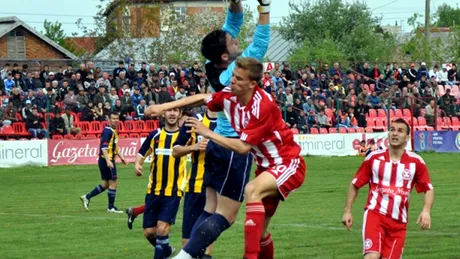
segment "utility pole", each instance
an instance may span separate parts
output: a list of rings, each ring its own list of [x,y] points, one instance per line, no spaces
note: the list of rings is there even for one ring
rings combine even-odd
[[[425,35],[428,41],[430,37],[430,0],[424,0],[426,1],[425,12]]]

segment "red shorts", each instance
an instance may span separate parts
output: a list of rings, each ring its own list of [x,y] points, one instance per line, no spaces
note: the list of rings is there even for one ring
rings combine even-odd
[[[275,178],[278,188],[281,197],[268,197],[263,199],[263,201],[266,213],[266,216],[272,217],[274,214],[281,198],[283,201],[289,194],[294,191],[302,185],[304,181],[306,173],[306,166],[305,162],[303,158],[299,156],[298,158],[293,159],[290,161],[272,168],[257,168],[255,172],[256,177],[263,172],[268,172]]]
[[[363,254],[374,252],[380,253],[381,258],[392,259],[398,259],[402,258],[406,234],[406,229],[407,225],[405,223],[399,222],[389,217],[372,210],[366,210],[364,214],[363,227]]]

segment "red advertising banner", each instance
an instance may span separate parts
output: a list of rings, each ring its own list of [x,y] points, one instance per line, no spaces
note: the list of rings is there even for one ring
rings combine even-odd
[[[48,140],[48,166],[61,165],[90,165],[98,163],[100,139],[93,139],[89,140]],[[125,158],[129,162],[134,162],[139,149],[141,145],[141,139],[119,139],[119,151]]]

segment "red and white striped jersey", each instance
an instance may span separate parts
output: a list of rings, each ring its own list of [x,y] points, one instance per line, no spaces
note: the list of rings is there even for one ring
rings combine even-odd
[[[365,184],[369,184],[369,189],[368,200],[365,209],[377,211],[381,214],[392,218],[403,223],[407,223],[408,219],[409,199],[411,191],[415,184],[416,192],[424,192],[433,189],[425,162],[422,158],[413,152],[405,151],[399,162],[394,162],[390,160],[389,150],[378,150],[369,154],[357,172],[352,182],[357,188],[362,188]]]
[[[283,120],[280,110],[272,97],[266,92],[260,88],[256,87],[251,101],[245,106],[241,106],[237,96],[233,95],[230,87],[226,87],[221,91],[213,94],[211,98],[207,101],[208,108],[212,111],[223,111],[234,129],[240,137],[241,140],[253,146],[251,152],[255,157],[257,165],[263,168],[268,168],[288,162],[295,158],[299,157],[301,149],[299,145],[294,141],[293,134],[286,124]]]

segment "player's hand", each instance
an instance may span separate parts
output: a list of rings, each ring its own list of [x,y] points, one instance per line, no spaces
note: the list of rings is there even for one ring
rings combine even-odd
[[[422,211],[419,216],[416,223],[418,226],[419,224],[422,230],[429,229],[431,228],[431,217],[429,212]]]
[[[114,163],[113,165],[112,161],[108,160],[110,161],[107,161],[107,167],[111,169],[114,169]]]
[[[347,212],[345,213],[344,214],[342,218],[342,223],[344,224],[348,231],[350,231],[351,228],[353,223],[352,214],[353,213]]]
[[[123,162],[126,166],[127,165],[129,164],[128,160],[127,162],[125,158],[121,158],[122,164]]]
[[[142,165],[138,164],[136,164],[135,167],[135,172],[136,176],[141,176],[144,174],[142,173],[143,169]]]
[[[195,145],[195,151],[205,151],[207,147],[207,145],[209,141],[210,140],[203,138],[205,139],[203,139],[197,143]]]
[[[196,118],[190,117],[185,122],[186,127],[192,128],[186,132],[189,133],[196,133],[206,138],[208,138],[210,133],[213,132],[208,128],[201,122]]]
[[[271,4],[271,0],[258,0],[259,4],[262,6],[266,6]]]
[[[164,109],[163,105],[159,104],[161,105],[151,105],[144,111],[144,115],[148,117],[156,117],[160,116],[164,113],[165,109]]]

